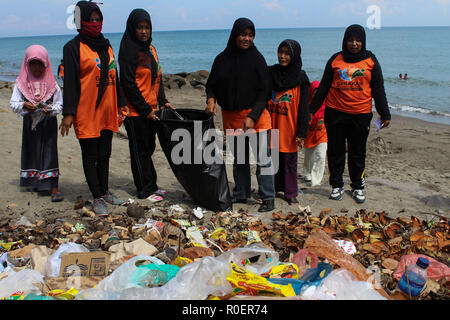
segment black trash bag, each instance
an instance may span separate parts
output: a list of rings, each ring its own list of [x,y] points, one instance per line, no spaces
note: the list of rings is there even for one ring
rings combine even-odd
[[[203,156],[199,156],[203,149],[215,143],[215,140],[199,144],[207,129],[215,129],[213,117],[200,110],[190,109],[180,109],[172,110],[167,108],[156,112],[156,114],[160,120],[156,122],[156,130],[160,144],[174,174],[179,182],[195,202],[209,210],[214,211],[223,211],[232,210],[232,202],[228,184],[228,180],[224,161],[220,161],[210,164],[205,163]],[[185,153],[189,148],[185,148],[180,153],[181,147],[181,141],[186,142],[183,138],[177,137],[178,141],[172,141],[172,133],[178,129],[185,129],[184,133],[189,133],[190,151]],[[172,158],[172,152],[177,155],[182,155],[183,163],[180,163],[179,159],[174,162]]]

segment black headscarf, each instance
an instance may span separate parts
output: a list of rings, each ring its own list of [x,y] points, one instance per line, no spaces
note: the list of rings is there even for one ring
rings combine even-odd
[[[82,42],[89,46],[92,50],[97,52],[99,55],[101,67],[100,68],[101,75],[100,76],[99,89],[96,104],[96,108],[98,107],[105,91],[108,80],[109,66],[109,62],[110,58],[108,52],[110,45],[109,41],[105,38],[102,33],[98,37],[94,38],[88,36],[82,33],[82,29],[77,29],[79,33],[78,37],[79,37]],[[86,1],[79,1],[76,6],[80,8],[80,15],[81,21],[89,22],[92,12],[97,12],[100,16],[102,22],[103,20],[103,16],[101,12],[99,7],[94,3]]]
[[[358,62],[367,58],[370,56],[370,51],[366,51],[366,34],[364,28],[360,25],[355,24],[348,27],[345,32],[342,45],[342,52],[344,59],[344,61],[350,63],[354,62]],[[350,52],[347,47],[347,41],[353,36],[359,38],[362,42],[362,47],[360,52],[356,54]]]
[[[244,50],[238,48],[236,42],[236,38],[249,28],[255,35],[255,27],[252,21],[246,18],[240,18],[235,21],[225,50],[216,57],[206,87],[207,95],[216,97],[219,105],[226,110],[240,110],[250,108],[254,108],[250,117],[258,118],[267,104],[267,99],[270,94],[270,77],[265,59],[253,43],[248,49]]]
[[[149,13],[143,9],[134,9],[129,16],[127,22],[126,30],[122,38],[120,46],[119,57],[121,64],[125,63],[134,65],[132,66],[135,71],[139,63],[149,66],[151,70],[152,80],[152,84],[155,80],[158,73],[158,65],[153,55],[150,51],[150,47],[152,40],[152,25]],[[150,36],[148,40],[144,42],[138,39],[136,35],[136,30],[139,23],[144,20],[148,22],[150,27]]]
[[[309,82],[305,72],[302,70],[301,47],[299,43],[294,40],[289,39],[282,41],[278,48],[278,52],[282,46],[287,47],[291,58],[291,60],[288,66],[284,67],[279,64],[276,64],[270,67],[269,68],[271,76],[272,82],[272,88],[274,91],[281,92]]]

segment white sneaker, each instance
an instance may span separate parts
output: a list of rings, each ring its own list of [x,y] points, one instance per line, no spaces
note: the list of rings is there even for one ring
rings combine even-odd
[[[360,204],[365,202],[366,198],[363,190],[359,189],[356,189],[352,191],[352,196],[355,201]]]
[[[330,199],[335,200],[341,200],[343,196],[344,191],[343,188],[333,188],[331,193],[330,195]]]

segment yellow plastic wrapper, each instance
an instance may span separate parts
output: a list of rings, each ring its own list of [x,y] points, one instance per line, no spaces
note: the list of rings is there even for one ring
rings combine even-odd
[[[197,227],[189,227],[186,232],[186,236],[190,241],[189,245],[193,247],[203,247],[207,248],[208,247],[203,237],[201,230]]]
[[[265,278],[280,278],[299,279],[298,274],[299,270],[297,265],[292,263],[284,263],[273,267],[268,273],[265,273],[261,275]]]
[[[188,264],[194,262],[190,259],[185,257],[177,256],[178,257],[174,260],[174,264],[180,268]]]
[[[216,240],[223,239],[221,240],[226,240],[227,232],[225,228],[220,227],[215,230],[209,235],[209,238]]]
[[[54,297],[58,299],[65,300],[73,300],[76,296],[78,294],[78,290],[74,289],[76,288],[72,288],[65,292],[64,291],[59,289],[53,290],[48,292],[48,296]]]
[[[12,242],[8,242],[0,241],[0,247],[1,251],[6,251],[8,252],[12,250],[18,249],[24,247],[22,240],[18,240],[20,241]]]
[[[241,233],[247,236],[247,245],[250,245],[256,242],[261,242],[258,231],[254,231],[255,230],[251,231],[241,231]]]
[[[231,263],[232,270],[227,274],[227,279],[230,283],[233,288],[233,292],[235,295],[258,296],[277,296],[288,297],[295,296],[295,293],[291,285],[292,284],[285,285],[281,285],[270,283],[267,279],[263,277],[250,272],[246,269],[240,267],[234,263]]]

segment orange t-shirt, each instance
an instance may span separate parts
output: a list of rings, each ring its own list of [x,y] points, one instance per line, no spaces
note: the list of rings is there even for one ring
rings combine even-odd
[[[88,45],[80,42],[80,71],[81,93],[74,121],[74,129],[78,139],[94,138],[99,137],[102,130],[110,130],[114,132],[118,132],[118,109],[116,85],[116,62],[112,48],[108,48],[110,57],[108,79],[104,94],[96,110],[95,106],[97,99],[100,74],[100,59],[98,53],[90,49]]]
[[[154,83],[152,85],[152,75],[151,70],[148,65],[138,65],[136,72],[136,81],[138,88],[145,100],[152,108],[154,110],[157,108],[159,91],[162,71],[157,54],[156,53],[156,49],[151,45],[151,51],[155,59],[158,64],[158,74],[156,78]],[[129,117],[135,117],[140,115],[128,101],[129,112]]]
[[[370,84],[371,80],[371,72],[376,64],[374,62],[371,57],[358,62],[350,63],[345,62],[342,54],[339,54],[333,62],[332,67],[334,75],[333,81],[325,102],[326,106],[336,109],[342,112],[353,114],[370,113],[372,112],[372,92]]]
[[[300,98],[300,86],[298,86],[283,92],[273,92],[273,98],[268,102],[272,121],[272,129],[279,129],[279,151],[285,153],[293,153],[298,151],[298,146],[296,139],[298,116],[298,109]]]
[[[324,117],[320,118],[316,124],[312,125],[309,126],[307,132],[307,136],[304,141],[304,144],[305,148],[312,148],[316,146],[321,143],[325,143],[328,141],[327,136],[327,134],[324,122]]]
[[[226,129],[231,129],[235,130],[237,129],[241,129],[244,121],[248,116],[252,110],[251,108],[247,109],[235,111],[229,111],[222,109],[222,113],[223,127],[226,134]],[[271,128],[271,118],[269,113],[267,109],[264,109],[259,119],[255,125],[254,130],[258,132],[272,129]]]

